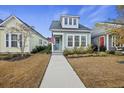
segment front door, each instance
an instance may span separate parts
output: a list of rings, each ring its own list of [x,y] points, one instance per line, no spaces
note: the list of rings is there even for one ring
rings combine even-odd
[[[61,36],[57,36],[55,37],[55,41],[54,50],[57,51],[61,51],[61,50],[62,44],[61,46],[62,42]]]
[[[105,45],[105,40],[104,42],[105,38],[106,37],[102,36],[99,38],[100,46],[100,47],[104,47],[105,46],[104,43]]]

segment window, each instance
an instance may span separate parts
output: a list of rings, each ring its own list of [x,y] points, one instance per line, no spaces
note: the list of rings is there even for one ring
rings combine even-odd
[[[68,36],[68,46],[71,47],[73,46],[73,36]]]
[[[81,36],[81,46],[86,47],[86,36]]]
[[[9,47],[9,34],[6,34],[6,47]]]
[[[79,47],[79,36],[75,36],[75,47]]]
[[[65,25],[67,25],[67,18],[65,18]]]
[[[17,47],[17,43],[18,39],[17,41],[17,35],[16,34],[12,34],[11,37],[11,47]]]
[[[40,44],[42,45],[42,40],[40,38],[39,43]]]
[[[69,25],[72,25],[72,18],[69,18]]]
[[[19,42],[21,48],[22,46],[22,35],[20,33],[19,38]]]
[[[74,21],[74,25],[77,25],[76,19],[72,20]]]

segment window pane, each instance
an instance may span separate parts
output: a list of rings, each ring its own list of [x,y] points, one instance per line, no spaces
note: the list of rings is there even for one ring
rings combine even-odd
[[[6,34],[6,47],[9,47],[9,34]]]
[[[72,18],[69,18],[69,25],[72,25]]]
[[[12,33],[11,40],[17,40],[17,35],[13,34]]]
[[[11,41],[11,46],[13,47],[17,47],[17,41]]]
[[[70,46],[72,46],[72,42],[68,42],[68,46],[72,47]]]
[[[67,18],[65,18],[65,24],[67,24]]]
[[[79,45],[79,36],[75,36],[75,47],[78,47]]]
[[[86,47],[86,36],[81,36],[81,46]]]
[[[20,47],[22,47],[22,41],[20,41]]]
[[[9,47],[9,43],[10,42],[6,41],[6,47]]]
[[[40,38],[39,43],[40,44],[42,44],[42,40]]]
[[[68,46],[71,46],[69,47],[73,46],[73,36],[68,36]]]
[[[74,19],[74,25],[76,25],[76,19]]]
[[[9,40],[9,34],[6,34],[6,40]]]

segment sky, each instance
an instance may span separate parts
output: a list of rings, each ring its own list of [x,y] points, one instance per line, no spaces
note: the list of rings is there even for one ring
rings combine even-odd
[[[81,24],[90,28],[94,28],[92,27],[98,22],[103,22],[110,21],[110,19],[114,19],[117,18],[118,15],[116,10],[116,6],[112,5],[110,6],[104,5],[106,6],[90,5],[47,5],[34,5],[21,6],[15,5],[17,6],[11,5],[12,6],[1,5],[0,8],[0,19],[4,19],[11,15],[14,15],[18,17],[29,25],[32,26],[34,26],[36,30],[44,36],[46,37],[50,37],[51,36],[51,32],[49,30],[50,25],[53,20],[59,20],[60,16],[63,15],[76,15],[80,16],[80,22]]]

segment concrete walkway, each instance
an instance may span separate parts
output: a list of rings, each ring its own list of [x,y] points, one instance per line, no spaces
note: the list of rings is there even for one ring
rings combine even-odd
[[[81,88],[85,87],[84,85],[76,74],[73,70],[69,63],[67,62],[66,58],[62,55],[52,55],[51,60],[50,58],[50,62],[47,69],[42,81],[41,85],[39,86],[42,88]]]

